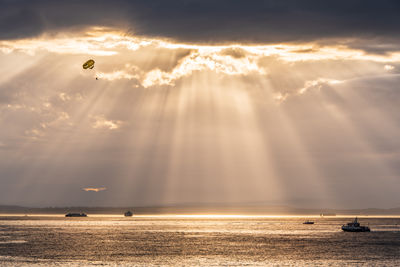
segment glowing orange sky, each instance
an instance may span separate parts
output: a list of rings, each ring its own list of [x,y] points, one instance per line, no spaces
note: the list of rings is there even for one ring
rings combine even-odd
[[[0,151],[3,182],[0,202],[41,205],[146,205],[176,203],[220,202],[281,204],[342,207],[350,201],[354,207],[373,205],[388,206],[400,204],[396,189],[399,185],[398,166],[400,147],[396,138],[400,132],[397,108],[397,88],[400,53],[375,54],[341,45],[323,45],[318,42],[245,45],[240,44],[212,45],[194,45],[166,39],[135,36],[114,28],[91,27],[80,31],[41,35],[37,37],[0,41],[0,125],[3,130],[0,135]],[[91,57],[96,61],[94,70],[82,70],[82,63]],[[99,192],[88,195],[82,188]],[[46,200],[41,196],[46,191]]]

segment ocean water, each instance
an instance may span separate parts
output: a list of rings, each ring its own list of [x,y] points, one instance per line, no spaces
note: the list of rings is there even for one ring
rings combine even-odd
[[[302,224],[307,218],[295,217],[262,217],[240,216],[232,217],[150,216],[135,216],[131,218],[104,216],[81,218],[67,218],[60,216],[0,216],[0,266],[186,266],[345,266],[400,266],[400,218],[386,218],[364,217],[360,218],[361,224],[368,224],[373,232],[365,233],[346,233],[341,231],[341,225],[354,219],[341,217],[319,218],[309,218],[315,221],[315,225],[306,225]]]

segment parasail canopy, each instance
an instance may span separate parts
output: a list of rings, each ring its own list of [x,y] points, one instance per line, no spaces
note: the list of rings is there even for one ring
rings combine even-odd
[[[95,61],[92,59],[90,59],[83,64],[83,69],[89,69],[87,68],[92,69],[94,68]]]

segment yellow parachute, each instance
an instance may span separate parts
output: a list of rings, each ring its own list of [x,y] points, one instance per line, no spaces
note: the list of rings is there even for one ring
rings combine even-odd
[[[83,64],[83,69],[89,69],[87,68],[92,69],[94,68],[95,61],[92,59],[90,59]]]

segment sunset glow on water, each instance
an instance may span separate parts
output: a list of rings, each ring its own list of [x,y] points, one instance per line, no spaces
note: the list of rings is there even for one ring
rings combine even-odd
[[[263,266],[286,265],[307,266],[314,264],[337,266],[357,264],[388,265],[400,264],[399,251],[400,218],[361,218],[361,222],[368,223],[374,232],[369,233],[343,233],[339,227],[353,218],[341,217],[322,218],[291,216],[220,216],[216,215],[156,216],[141,216],[129,218],[113,217],[107,215],[87,218],[66,218],[43,216],[29,219],[22,217],[0,217],[0,259],[3,266],[45,266],[49,264],[71,266],[109,266],[120,265],[143,266],[172,265],[202,265]],[[313,218],[315,225],[306,225],[302,224],[306,218]],[[355,247],[357,251],[353,253],[348,247]],[[378,249],[384,244],[385,250]]]

